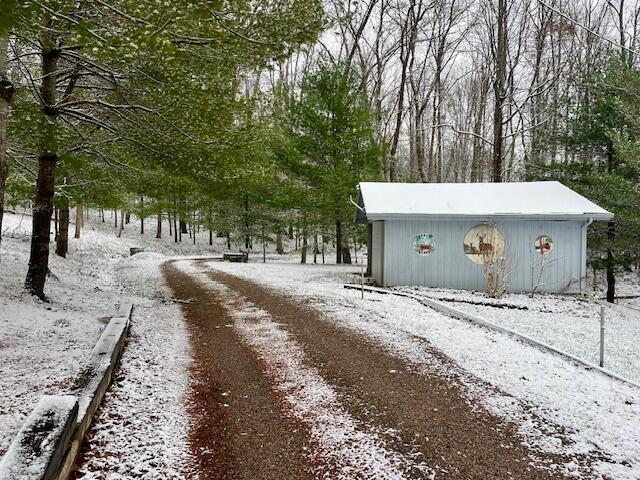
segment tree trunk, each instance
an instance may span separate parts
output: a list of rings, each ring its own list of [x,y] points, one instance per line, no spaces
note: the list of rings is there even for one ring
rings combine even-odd
[[[276,252],[280,255],[282,255],[284,252],[283,244],[282,239],[282,235],[279,231],[276,235]]]
[[[341,265],[342,261],[342,225],[340,221],[336,221],[336,263]]]
[[[141,235],[144,235],[144,201],[143,197],[140,197],[140,215],[141,229],[140,231]]]
[[[32,233],[29,264],[24,287],[32,294],[44,299],[44,287],[48,271],[49,249],[55,180],[55,170],[58,159],[56,148],[56,124],[57,114],[55,110],[59,52],[56,48],[55,40],[43,35],[42,42],[42,82],[40,95],[43,109],[42,137],[41,152],[38,159],[38,172],[35,201],[32,220]]]
[[[263,263],[266,263],[266,244],[265,229],[263,224],[262,229],[262,238],[263,258]]]
[[[56,254],[61,257],[65,258],[68,251],[68,235],[70,216],[68,201],[65,197],[62,201],[63,203],[62,207],[59,210],[59,222],[58,237],[56,241]]]
[[[211,229],[209,231],[209,245],[212,246],[213,244],[213,233]]]
[[[308,246],[307,235],[306,230],[303,231],[302,239],[301,258],[301,262],[302,264],[306,264],[307,258],[307,250]]]
[[[354,239],[353,237],[354,243],[354,253],[355,263],[358,264],[358,258],[357,254],[358,250],[357,241],[357,237],[354,233]]]
[[[493,169],[492,178],[493,182],[502,182],[503,158],[503,147],[504,143],[503,134],[503,107],[505,100],[505,88],[507,56],[507,0],[498,0],[497,23],[497,44],[495,55],[496,77],[494,81],[494,114],[493,137]]]
[[[75,231],[74,238],[79,239],[81,235],[81,229],[83,221],[83,209],[82,205],[78,205],[76,206],[76,210]]]
[[[129,211],[126,211],[125,218],[125,224],[129,224],[130,223],[130,219],[131,215]]]
[[[607,238],[608,242],[607,249],[607,265],[606,269],[607,287],[606,298],[608,303],[615,303],[615,259],[613,251],[615,239],[615,221],[611,220],[608,224],[607,229]],[[607,152],[607,170],[610,174],[614,172],[615,168],[615,154],[613,145],[609,144]]]
[[[167,214],[169,230],[169,234],[170,238],[173,234],[172,229],[172,219],[171,214],[168,210]]]
[[[118,238],[120,238],[122,234],[124,228],[125,222],[125,211],[123,210],[122,209],[121,214],[120,227],[118,233]],[[117,211],[116,214],[117,216]]]
[[[314,235],[313,255],[313,263],[316,264],[317,264],[317,254],[319,253],[318,244],[318,236],[316,232]]]
[[[342,252],[342,263],[345,264],[352,264],[350,249],[349,245],[347,244],[341,248]]]
[[[483,180],[484,166],[484,143],[481,137],[484,130],[484,124],[486,104],[486,99],[489,89],[489,77],[484,68],[481,68],[478,76],[479,90],[479,95],[475,96],[476,107],[474,110],[475,119],[474,117],[473,132],[474,134],[472,142],[471,182],[480,182]]]
[[[177,215],[174,211],[173,220],[173,225],[174,239],[174,243],[177,243],[178,241],[178,232],[177,219]]]
[[[185,220],[182,218],[181,217],[179,224],[180,222],[180,232],[181,234],[185,234],[188,233],[187,226]]]
[[[54,206],[54,242],[57,242],[59,231],[58,233],[59,217],[59,210],[58,208]]]
[[[156,235],[156,239],[161,239],[162,237],[162,213],[158,213],[157,218],[157,224]]]
[[[53,204],[55,173],[57,158],[55,154],[44,153],[39,158],[38,177],[37,182],[35,204],[33,209],[31,246],[28,270],[25,282],[25,288],[32,294],[44,299],[44,287],[48,270],[49,248],[51,224],[51,218],[53,211]]]
[[[615,221],[609,221],[607,229],[607,238],[610,243],[607,249],[607,264],[606,271],[607,285],[606,300],[610,303],[615,303],[615,278],[614,261],[615,263],[612,244],[615,240]]]
[[[7,139],[7,130],[6,126],[13,94],[15,89],[12,83],[8,80],[6,71],[8,43],[8,34],[0,37],[0,243],[1,237],[4,208],[5,187],[8,174],[8,162],[6,153]]]

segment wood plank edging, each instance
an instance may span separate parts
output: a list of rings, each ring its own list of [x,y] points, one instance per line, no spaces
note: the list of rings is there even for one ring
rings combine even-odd
[[[121,304],[118,310],[118,316],[113,317],[103,332],[92,352],[85,368],[78,376],[75,391],[79,401],[79,412],[75,430],[66,459],[56,480],[67,480],[72,472],[86,434],[111,382],[123,350],[130,325],[133,304],[129,301]]]
[[[0,480],[55,480],[67,454],[69,442],[75,430],[78,412],[78,404],[77,397],[70,395],[45,395],[40,400],[25,422],[4,456],[0,462]]]
[[[69,395],[44,395],[24,423],[21,429],[0,461],[0,480],[67,480],[72,472],[84,438],[111,382],[123,350],[130,325],[133,303],[128,299],[119,306],[116,316],[111,318],[94,347],[84,367],[77,375]]]

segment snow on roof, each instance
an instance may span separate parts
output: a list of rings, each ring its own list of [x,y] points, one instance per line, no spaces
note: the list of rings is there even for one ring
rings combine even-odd
[[[443,216],[448,217],[527,217],[561,219],[580,218],[591,218],[595,220],[610,220],[613,215],[559,182],[558,181],[543,182],[495,183],[391,183],[363,182],[359,184],[359,205],[364,208],[364,212],[356,211],[356,220],[360,222],[365,220],[370,221],[406,218]]]

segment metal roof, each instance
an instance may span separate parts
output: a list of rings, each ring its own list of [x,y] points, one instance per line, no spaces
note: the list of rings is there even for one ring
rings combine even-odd
[[[577,219],[610,220],[614,215],[557,181],[543,182],[483,183],[399,183],[363,182],[359,184],[358,204],[362,209],[356,209],[356,223],[363,223],[381,220],[434,218],[480,219],[490,217],[532,219],[549,219],[560,220]]]

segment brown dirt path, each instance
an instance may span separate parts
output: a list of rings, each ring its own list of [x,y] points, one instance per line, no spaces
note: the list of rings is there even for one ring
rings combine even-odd
[[[532,480],[566,478],[553,470],[553,464],[571,459],[536,455],[552,468],[532,467],[531,453],[516,437],[516,428],[477,406],[470,405],[456,379],[420,373],[360,335],[337,327],[318,312],[254,283],[214,270],[210,275],[212,279],[223,284],[239,293],[256,306],[268,312],[274,321],[282,325],[302,347],[310,365],[316,367],[325,380],[335,388],[345,409],[355,418],[380,429],[392,429],[397,433],[384,440],[399,451],[422,453],[426,463],[437,469],[437,479],[522,479]],[[579,459],[584,464],[584,470],[589,471],[587,463]],[[433,351],[434,356],[442,357],[440,353]]]
[[[171,262],[163,267],[167,282],[177,297],[183,299],[196,298],[198,303],[181,305],[191,339],[193,362],[191,369],[192,383],[188,408],[191,420],[190,445],[201,479],[212,480],[301,480],[314,478],[306,457],[307,439],[301,427],[284,414],[277,398],[263,373],[262,367],[230,326],[232,322],[214,294],[192,278],[178,270]]]

